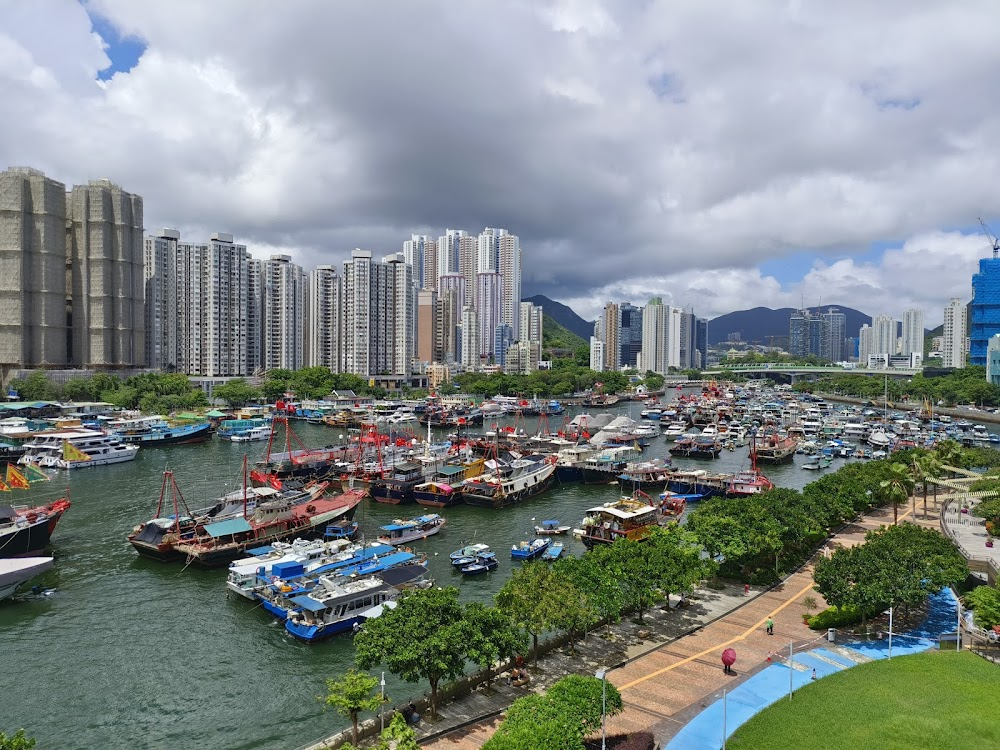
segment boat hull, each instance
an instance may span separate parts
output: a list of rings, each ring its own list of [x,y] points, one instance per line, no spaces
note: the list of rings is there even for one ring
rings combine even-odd
[[[192,428],[179,428],[151,434],[139,435],[120,434],[119,438],[122,442],[147,447],[156,447],[166,445],[176,445],[195,444],[205,442],[212,436],[210,423],[206,423],[202,425],[198,425]]]
[[[498,487],[496,492],[487,493],[475,491],[474,484],[464,492],[465,503],[470,505],[497,509],[510,506],[530,498],[547,490],[551,485],[555,475],[555,466],[548,463],[548,471],[536,472],[535,481],[519,488],[508,491],[502,491]]]

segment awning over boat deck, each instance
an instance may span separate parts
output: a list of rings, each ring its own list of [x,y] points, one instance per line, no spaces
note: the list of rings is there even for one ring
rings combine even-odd
[[[245,518],[237,518],[206,525],[205,530],[213,537],[218,537],[252,531],[252,528]]]
[[[291,598],[291,601],[298,606],[306,610],[313,612],[318,612],[327,609],[326,605],[307,595],[300,595]]]
[[[248,550],[247,551],[248,554],[255,557],[260,556],[266,555],[274,551],[274,547],[270,545],[260,547]]]
[[[460,466],[442,466],[438,471],[439,474],[449,477],[463,472],[466,470],[466,467]]]

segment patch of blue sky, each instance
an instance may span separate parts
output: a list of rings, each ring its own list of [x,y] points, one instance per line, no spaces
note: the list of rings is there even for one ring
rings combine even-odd
[[[672,74],[664,72],[647,79],[647,84],[651,90],[658,99],[670,101],[674,103],[684,103],[686,99],[683,92],[683,87],[679,78]]]
[[[106,45],[106,53],[112,62],[108,67],[98,72],[97,79],[103,81],[108,80],[118,72],[126,73],[134,68],[148,46],[141,40],[134,37],[123,37],[118,29],[105,18],[92,11],[84,5],[92,24],[93,30],[102,38]]]

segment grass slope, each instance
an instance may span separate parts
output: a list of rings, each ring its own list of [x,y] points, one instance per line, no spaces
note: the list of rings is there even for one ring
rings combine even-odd
[[[796,692],[793,701],[782,700],[756,715],[732,736],[727,746],[732,750],[801,750],[811,748],[855,750],[872,746],[885,750],[921,748],[940,750],[1000,747],[1000,667],[972,654],[944,651],[912,655],[860,665],[817,681]]]
[[[588,343],[586,341],[558,323],[547,313],[543,313],[543,349],[557,348],[568,349],[575,349]]]

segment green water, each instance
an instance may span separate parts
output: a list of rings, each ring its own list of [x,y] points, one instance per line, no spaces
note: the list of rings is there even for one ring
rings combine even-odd
[[[73,505],[54,533],[55,568],[39,581],[56,592],[48,597],[23,596],[0,604],[0,732],[25,727],[41,748],[122,750],[191,747],[213,750],[297,748],[343,726],[337,713],[324,713],[318,700],[325,678],[338,675],[352,663],[352,644],[346,636],[310,647],[287,636],[282,626],[251,602],[226,592],[224,570],[207,571],[140,559],[125,539],[132,526],[154,515],[164,467],[172,469],[190,507],[200,506],[239,484],[243,445],[215,439],[203,445],[143,449],[132,463],[61,473],[52,483],[31,489],[37,499],[69,486]],[[442,510],[448,521],[441,533],[412,547],[429,555],[429,568],[438,585],[458,585],[465,600],[489,601],[515,565],[504,552],[515,542],[533,536],[533,522],[551,518],[577,526],[586,508],[619,497],[619,487],[572,484],[557,487],[519,506],[499,511],[463,506]],[[499,570],[484,578],[466,579],[452,570],[447,554],[472,538],[490,543],[502,562]],[[357,517],[369,537],[391,518],[420,511],[419,506],[383,506],[366,499]],[[800,487],[815,475],[793,465],[766,468],[770,478],[782,486]],[[738,449],[713,462],[674,462],[729,472],[746,466],[746,449]],[[304,424],[294,427],[308,447],[334,442],[334,430]],[[399,702],[426,687],[401,683],[387,674],[387,694]],[[647,451],[646,456],[662,456],[669,446],[661,437]],[[583,554],[583,545],[567,538],[567,552]],[[251,459],[263,452],[263,442],[249,445]],[[638,404],[618,408],[638,418]]]

